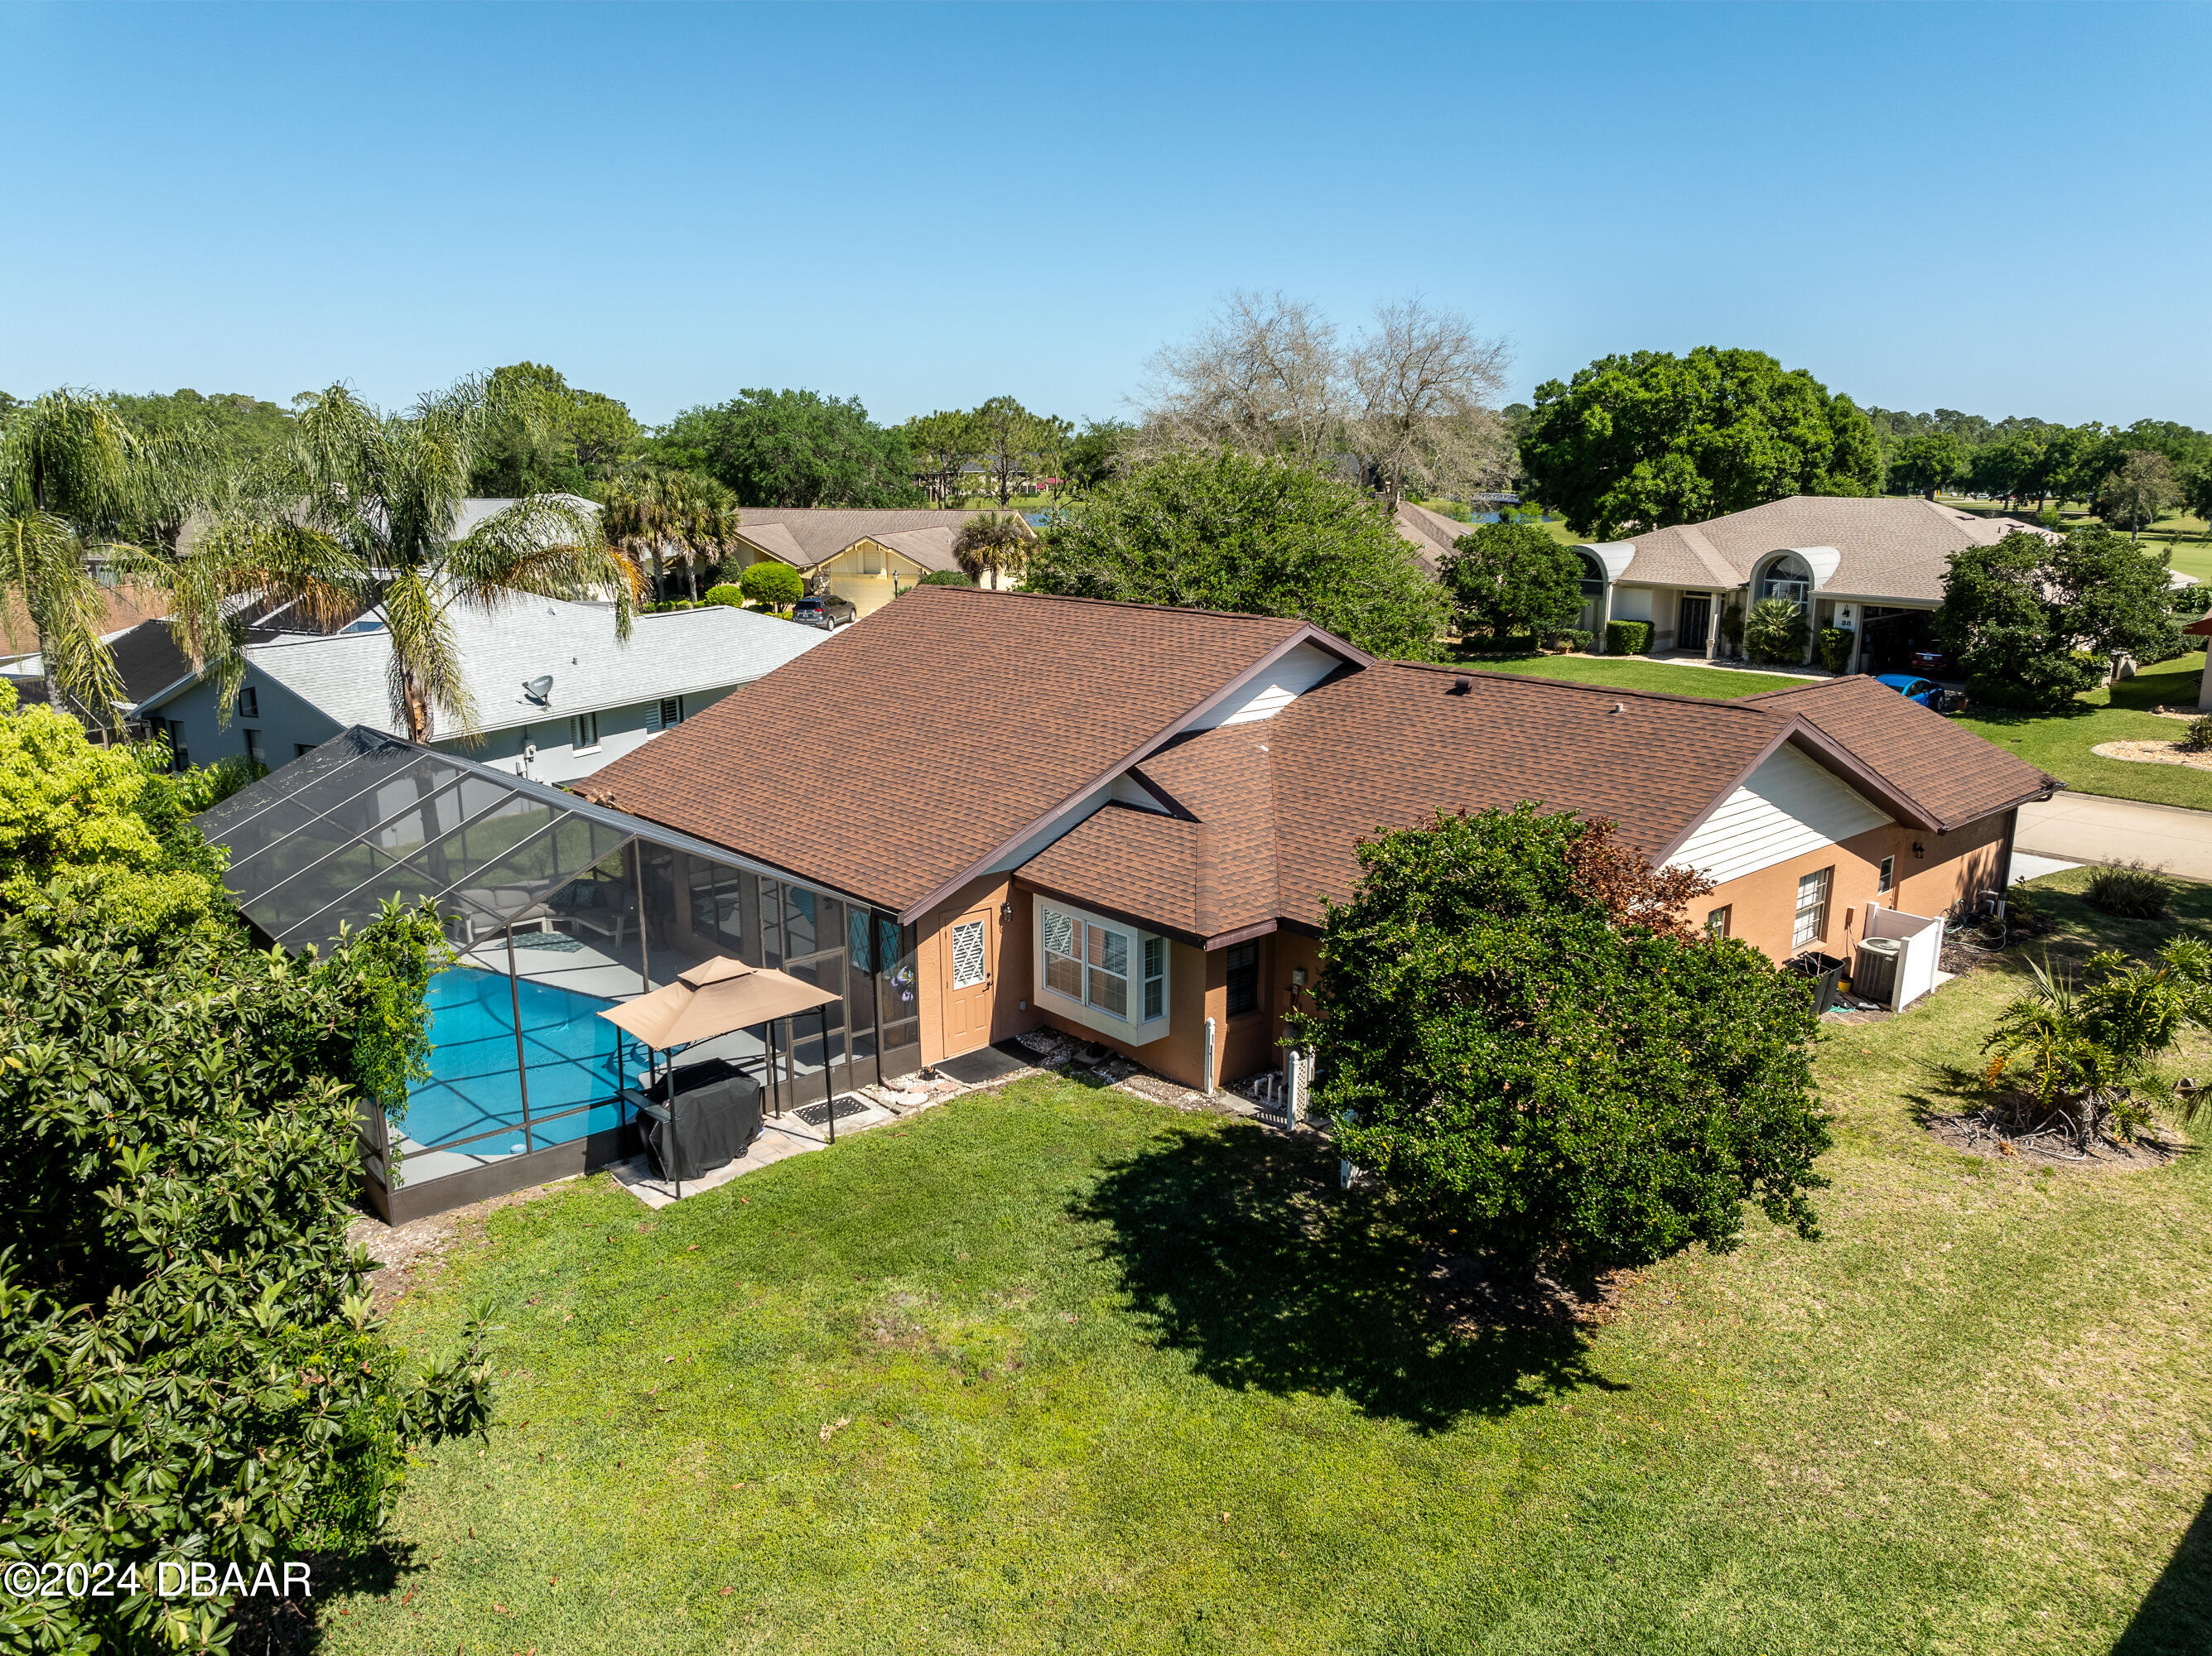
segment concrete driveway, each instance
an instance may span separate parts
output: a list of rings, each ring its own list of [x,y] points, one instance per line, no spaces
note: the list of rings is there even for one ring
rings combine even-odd
[[[2016,850],[2039,855],[2081,862],[2142,860],[2179,876],[2212,882],[2212,812],[2085,794],[2062,792],[2046,802],[2023,804],[2019,810]]]

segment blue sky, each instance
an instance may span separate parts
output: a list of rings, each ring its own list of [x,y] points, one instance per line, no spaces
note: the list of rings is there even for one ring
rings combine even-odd
[[[531,357],[624,400],[647,422],[758,385],[856,394],[885,421],[1003,392],[1076,419],[1124,413],[1146,355],[1237,286],[1284,288],[1354,324],[1378,300],[1417,292],[1513,342],[1515,396],[1609,352],[1713,343],[1762,348],[1869,404],[2124,422],[2154,416],[2212,428],[2212,175],[2203,96],[2212,7],[1824,6],[407,7],[132,7],[0,4],[9,251],[0,259],[0,387],[20,396],[57,384],[289,394],[342,378],[390,403],[471,369]]]

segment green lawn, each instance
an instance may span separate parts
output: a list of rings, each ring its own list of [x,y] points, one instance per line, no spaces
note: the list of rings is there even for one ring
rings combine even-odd
[[[1829,1030],[1818,1060],[1838,1129],[1816,1243],[1751,1219],[1740,1252],[1688,1254],[1644,1272],[1601,1330],[1449,1333],[1425,1313],[1418,1259],[1367,1204],[1337,1194],[1326,1153],[1061,1078],[1020,1083],[778,1165],[651,1217],[602,1177],[492,1216],[489,1239],[401,1307],[402,1335],[434,1347],[480,1295],[499,1308],[498,1422],[486,1447],[447,1446],[414,1471],[389,1572],[322,1601],[323,1648],[336,1652],[1132,1652],[1736,1653],[2203,1652],[2212,1645],[2212,1349],[2198,1298],[2212,1270],[2212,1165],[2192,1158],[2151,1173],[2045,1173],[1948,1152],[1915,1127],[1916,1107],[1947,1107],[2010,980],[1983,973],[1890,1023]],[[2062,895],[2061,955],[2081,953],[2089,913]],[[2158,929],[2106,925],[2107,936],[2142,947]],[[2194,920],[2212,919],[2212,888],[2188,889]]]
[[[2102,743],[2130,739],[2174,739],[2184,727],[2147,711],[2154,706],[2195,707],[2206,657],[2197,652],[2148,668],[2131,681],[2079,697],[2081,711],[2060,717],[1987,708],[1961,716],[1959,722],[2063,780],[2075,791],[2212,810],[2212,771],[2100,758],[2091,750]],[[1731,699],[1810,681],[1652,661],[1638,657],[1532,656],[1504,661],[1468,661],[1470,669],[1539,675],[1630,688]]]
[[[1810,680],[1766,673],[1680,664],[1637,657],[1556,656],[1534,654],[1502,659],[1470,660],[1462,664],[1473,670],[1531,675],[1635,689],[1716,699],[1732,699],[1805,683]]]
[[[1970,711],[1958,721],[2063,780],[2074,791],[2212,810],[2212,771],[2102,758],[2091,752],[2095,745],[2120,739],[2176,739],[2185,726],[2146,711],[2154,706],[2195,707],[2206,656],[2196,652],[2146,669],[2136,677],[2108,689],[2093,691],[2078,699],[2084,711],[2063,716],[2018,713],[1995,708]]]

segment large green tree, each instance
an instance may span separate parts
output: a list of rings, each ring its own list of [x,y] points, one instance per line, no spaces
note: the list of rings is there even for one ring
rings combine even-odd
[[[1055,465],[1061,449],[1072,434],[1072,425],[1059,417],[1033,414],[1011,395],[989,398],[970,416],[981,447],[981,458],[1002,507],[1009,504],[1015,482],[1046,474]]]
[[[2014,532],[1993,545],[1964,549],[1949,558],[1943,601],[1934,619],[1937,634],[1958,660],[1975,700],[2039,710],[2057,709],[2103,681],[2113,659],[2126,653],[2145,660],[2166,659],[2179,652],[2182,642],[2173,613],[2166,553],[2144,551],[2103,525],[2091,525],[2055,539],[2028,531]]]
[[[488,382],[473,378],[421,400],[407,415],[385,416],[339,385],[318,396],[298,418],[295,442],[270,470],[268,492],[256,507],[226,510],[175,567],[173,624],[187,652],[229,689],[242,670],[245,639],[235,600],[257,592],[289,598],[323,616],[366,611],[384,622],[392,646],[388,682],[393,713],[412,740],[426,741],[439,715],[463,733],[475,731],[477,710],[462,672],[449,614],[458,606],[489,611],[521,593],[570,599],[611,593],[613,629],[626,639],[638,590],[633,566],[606,543],[595,513],[555,494],[526,495],[459,533],[471,476],[504,410]]]
[[[170,393],[115,394],[110,398],[119,413],[140,432],[149,436],[181,434],[204,428],[224,451],[243,463],[263,458],[283,448],[290,440],[293,413],[284,406],[242,393],[202,394],[186,387]]]
[[[1291,462],[1224,450],[1213,454],[1174,453],[1119,476],[1058,509],[1028,562],[1024,585],[1033,591],[1302,617],[1380,657],[1431,658],[1444,616],[1444,602],[1382,507],[1351,485]]]
[[[732,490],[743,506],[884,507],[922,504],[926,498],[914,482],[914,458],[904,434],[875,425],[858,398],[836,399],[811,391],[748,389],[726,403],[685,409],[646,444],[647,454],[662,464],[707,473]]]
[[[956,504],[966,493],[968,468],[982,456],[986,439],[971,410],[940,410],[908,419],[899,429],[907,440],[919,470],[928,478],[928,490],[937,500]]]
[[[526,361],[494,370],[485,389],[494,409],[471,471],[470,493],[479,497],[514,498],[535,494],[564,492],[596,498],[621,460],[636,446],[643,433],[623,403],[610,396],[570,386],[562,373],[550,366]]]
[[[1631,530],[1702,520],[1794,494],[1867,494],[1883,481],[1879,445],[1870,421],[1847,397],[1831,393],[1808,372],[1784,370],[1774,358],[1759,351],[1699,347],[1681,356],[1653,350],[1605,358],[1578,372],[1571,382],[1549,381],[1540,386],[1520,446],[1524,487],[1586,534],[1610,539]]]
[[[1523,807],[1450,816],[1362,843],[1360,885],[1350,902],[1327,908],[1313,1010],[1294,1021],[1294,1037],[1316,1049],[1316,1108],[1329,1118],[1341,1150],[1462,1249],[1525,1257],[1562,1252],[1583,1265],[1644,1263],[1699,1242],[1717,1250],[1735,1245],[1747,1200],[1808,1237],[1817,1234],[1808,1192],[1826,1183],[1814,1168],[1830,1137],[1814,1092],[1808,1052],[1817,1027],[1807,991],[1744,943],[1686,931],[1678,910],[1708,886],[1681,870],[1657,875],[1599,824]]]
[[[1534,525],[1503,522],[1481,525],[1458,539],[1442,561],[1439,579],[1462,613],[1463,630],[1485,630],[1498,637],[1531,635],[1540,645],[1572,623],[1583,604],[1581,556]]]
[[[2129,530],[2131,540],[2138,538],[2142,529],[2153,523],[2183,496],[2183,486],[2166,455],[2155,451],[2140,450],[2127,452],[2099,484],[2094,500],[2099,513],[2111,525]]]
[[[1930,500],[1960,472],[1963,452],[1958,440],[1948,434],[1938,432],[1912,437],[1901,445],[1888,467],[1889,482]]]

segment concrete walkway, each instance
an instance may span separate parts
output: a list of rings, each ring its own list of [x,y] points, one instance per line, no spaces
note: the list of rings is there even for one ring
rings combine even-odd
[[[2212,882],[2212,812],[2080,793],[2063,792],[2046,802],[2025,804],[2020,808],[2016,849],[2038,855],[2078,862],[2134,861],[2163,866],[2170,874]]]

